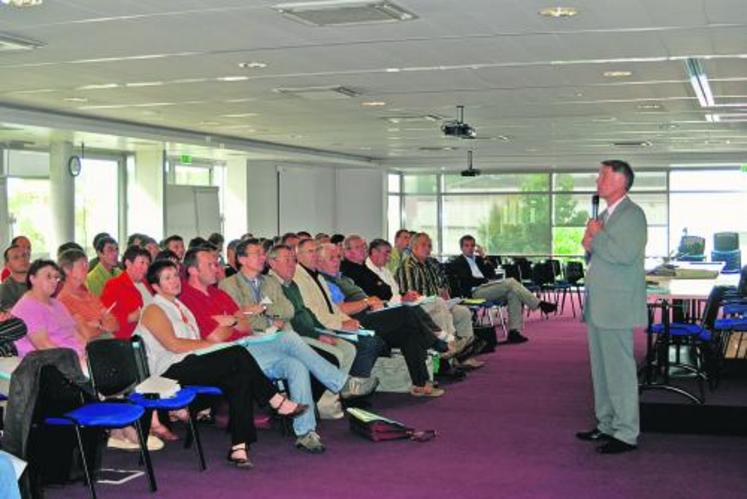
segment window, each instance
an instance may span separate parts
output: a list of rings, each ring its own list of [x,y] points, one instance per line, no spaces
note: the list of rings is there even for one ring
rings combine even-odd
[[[537,174],[487,174],[476,177],[463,177],[460,175],[443,175],[445,193],[496,192],[524,192],[535,191],[546,192],[548,188],[549,175],[541,173]]]
[[[32,243],[32,258],[48,256],[50,252],[49,244],[51,244],[49,237],[53,230],[52,218],[50,206],[50,183],[48,179],[33,179],[10,177],[7,179],[8,199],[8,207],[11,225],[11,237],[26,235]]]
[[[211,186],[211,171],[210,167],[200,166],[191,166],[176,164],[174,167],[174,171],[173,184],[181,185],[204,186]]]
[[[426,232],[431,236],[433,243],[433,253],[440,253],[440,249],[438,246],[438,229],[437,200],[437,196],[428,196],[410,195],[408,196],[403,196],[403,227],[418,232]]]
[[[75,180],[75,241],[88,251],[93,252],[91,245],[94,235],[101,232],[107,232],[117,239],[119,232],[119,164],[118,160],[102,159],[83,159],[81,173]]]

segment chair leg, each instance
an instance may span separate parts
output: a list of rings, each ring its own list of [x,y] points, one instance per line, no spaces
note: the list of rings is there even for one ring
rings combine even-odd
[[[149,452],[147,446],[147,437],[143,430],[140,420],[135,422],[135,427],[137,431],[140,448],[140,454],[145,466],[151,492],[157,491],[157,484],[153,470]]]
[[[94,479],[89,470],[86,456],[82,438],[80,426],[76,424],[75,429],[76,436],[80,453],[86,482],[88,485],[90,493],[92,499],[96,499],[97,495],[96,494],[94,483]]]
[[[206,469],[206,465],[203,451],[199,434],[199,431],[195,422],[194,413],[190,409],[189,414],[189,418],[188,422],[190,431],[189,434],[193,436],[197,454],[198,456],[200,470],[203,471]]]

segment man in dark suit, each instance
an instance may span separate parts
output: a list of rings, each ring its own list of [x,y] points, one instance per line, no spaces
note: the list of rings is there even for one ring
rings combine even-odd
[[[556,311],[557,305],[548,302],[542,301],[519,282],[512,278],[496,280],[495,269],[485,260],[481,250],[477,250],[475,238],[470,235],[466,235],[459,239],[462,254],[454,258],[450,263],[451,268],[459,281],[463,296],[467,297],[482,298],[488,300],[506,300],[508,304],[509,330],[507,342],[512,343],[521,343],[529,340],[521,334],[523,328],[523,305],[532,310],[539,308],[545,313]]]

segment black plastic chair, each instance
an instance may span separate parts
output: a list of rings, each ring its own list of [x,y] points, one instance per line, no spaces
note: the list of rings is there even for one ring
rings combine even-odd
[[[566,263],[565,275],[565,279],[571,286],[571,290],[575,289],[579,304],[581,314],[583,314],[584,303],[582,291],[581,290],[584,286],[584,281],[585,275],[583,263],[579,261],[570,261]]]

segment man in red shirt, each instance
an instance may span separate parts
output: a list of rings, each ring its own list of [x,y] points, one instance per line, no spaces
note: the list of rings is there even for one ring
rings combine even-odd
[[[311,406],[314,402],[310,382],[310,372],[332,392],[339,392],[342,397],[366,395],[375,389],[377,380],[372,380],[364,386],[355,386],[346,375],[315,352],[294,331],[283,331],[278,337],[270,341],[248,343],[246,347],[255,359],[266,376],[272,379],[286,379],[293,399]],[[214,252],[209,248],[197,247],[189,250],[184,257],[184,267],[187,274],[187,281],[183,286],[179,298],[192,312],[197,322],[201,336],[209,341],[220,342],[229,341],[252,334],[247,316],[228,294],[216,287],[219,264]],[[309,411],[292,421],[297,436],[296,445],[299,449],[314,453],[324,452],[325,448],[316,432],[316,420],[314,411]]]
[[[112,314],[116,317],[120,326],[115,336],[120,339],[129,339],[138,323],[143,306],[149,304],[152,300],[152,294],[144,279],[145,275],[150,264],[150,253],[145,249],[135,246],[130,246],[125,252],[123,258],[125,269],[119,276],[109,279],[105,285],[100,298],[103,305],[111,310]]]

